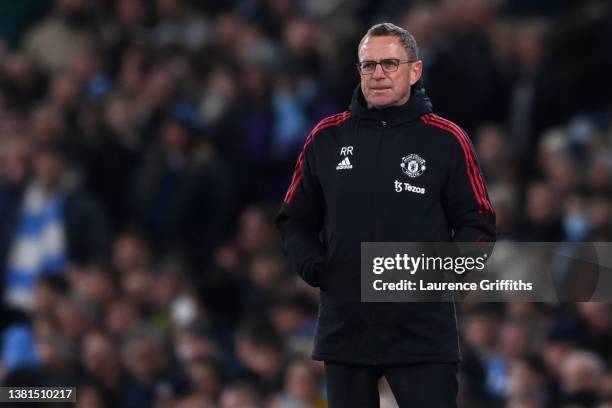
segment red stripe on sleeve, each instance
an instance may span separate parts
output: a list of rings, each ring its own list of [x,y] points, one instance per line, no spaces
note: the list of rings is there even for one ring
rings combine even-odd
[[[493,208],[488,199],[486,194],[486,190],[484,182],[476,164],[476,160],[474,151],[470,140],[466,133],[457,125],[454,123],[437,115],[432,114],[433,117],[439,121],[437,122],[445,123],[455,129],[458,133],[463,139],[465,145],[468,150],[468,155],[470,156],[476,181],[478,184],[479,189],[484,202],[487,206],[489,211],[493,212]]]
[[[422,115],[422,119],[424,123],[440,128],[449,132],[457,139],[463,151],[469,179],[475,196],[480,207],[480,212],[493,212],[492,207],[487,198],[483,182],[479,173],[469,141],[464,138],[468,137],[462,132],[458,126],[451,122],[432,114]]]
[[[481,208],[483,207],[483,205],[479,191],[477,191],[472,172],[472,169],[469,163],[468,155],[464,144],[460,138],[448,127],[442,124],[434,123],[432,119],[432,114],[422,115],[423,122],[429,125],[435,126],[451,133],[459,142],[465,157],[468,173],[468,177],[473,190],[475,196]]]
[[[319,132],[328,127],[335,126],[349,119],[352,115],[348,112],[343,112],[336,115],[324,119],[317,124],[308,135],[302,150],[298,157],[294,171],[291,183],[284,199],[284,203],[288,204],[292,201],[302,178],[302,174],[305,158],[305,153],[306,149],[312,142],[314,138]]]

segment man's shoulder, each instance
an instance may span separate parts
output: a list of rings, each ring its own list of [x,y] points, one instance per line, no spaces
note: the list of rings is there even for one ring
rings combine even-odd
[[[420,117],[420,120],[426,125],[432,128],[437,129],[446,134],[451,133],[462,133],[467,135],[465,131],[456,123],[449,119],[435,113],[426,113]]]
[[[351,112],[345,111],[334,115],[326,117],[318,122],[312,129],[307,136],[305,143],[304,148],[306,148],[323,134],[327,133],[331,130],[339,128],[343,124],[347,122],[351,119]]]
[[[344,111],[334,115],[326,117],[318,122],[313,128],[310,133],[314,135],[319,134],[325,129],[336,127],[340,126],[343,123],[349,121],[351,117],[351,113],[348,111]]]
[[[462,151],[465,148],[472,148],[472,143],[466,131],[454,122],[435,113],[427,113],[420,117],[421,122],[436,135],[438,135],[441,141],[456,147],[461,147]]]

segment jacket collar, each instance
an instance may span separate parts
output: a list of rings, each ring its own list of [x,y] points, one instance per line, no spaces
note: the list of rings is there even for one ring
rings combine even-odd
[[[432,105],[425,91],[424,87],[417,83],[412,88],[410,99],[404,105],[398,106],[394,106],[380,110],[375,108],[368,109],[368,108],[359,83],[354,91],[352,100],[349,109],[353,116],[366,121],[387,122],[384,124],[392,126],[407,122],[414,121],[424,114],[432,112]]]

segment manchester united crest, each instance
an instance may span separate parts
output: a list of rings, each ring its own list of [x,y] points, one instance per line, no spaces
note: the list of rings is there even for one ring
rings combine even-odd
[[[400,166],[403,173],[409,177],[414,178],[418,177],[423,174],[426,169],[426,161],[417,154],[410,154],[410,155],[403,157]]]

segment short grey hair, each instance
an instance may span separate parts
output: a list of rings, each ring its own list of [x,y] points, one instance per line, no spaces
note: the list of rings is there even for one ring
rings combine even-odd
[[[413,35],[405,29],[389,22],[385,22],[376,24],[370,27],[359,43],[358,52],[366,38],[371,37],[376,37],[391,36],[398,37],[400,41],[412,59],[419,59],[419,52],[417,43]]]

